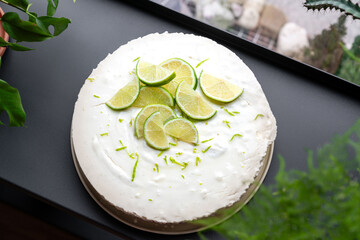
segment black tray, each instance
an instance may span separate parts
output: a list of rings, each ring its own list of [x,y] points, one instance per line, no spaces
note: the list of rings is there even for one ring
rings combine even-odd
[[[100,239],[91,234],[99,227],[106,230],[101,237],[117,235],[124,239],[169,239],[165,235],[151,234],[126,226],[110,216],[97,205],[82,185],[74,167],[70,147],[70,127],[74,104],[81,86],[92,70],[106,55],[132,39],[155,32],[177,32],[192,33],[209,37],[231,49],[253,70],[265,93],[278,123],[278,134],[275,145],[273,160],[264,184],[272,182],[279,166],[277,157],[280,153],[285,159],[288,168],[306,169],[306,148],[315,149],[325,143],[336,133],[342,133],[352,125],[360,116],[359,87],[320,71],[243,40],[230,34],[174,12],[149,1],[88,0],[75,2],[65,0],[60,3],[57,15],[71,18],[72,22],[68,29],[57,38],[38,44],[26,44],[37,50],[30,52],[16,52],[7,50],[3,59],[0,78],[6,80],[20,91],[25,109],[28,115],[25,128],[0,127],[0,185],[9,187],[17,192],[26,194],[23,201],[0,187],[0,198],[52,223],[69,230],[87,239]],[[181,235],[170,239],[197,239],[197,234]],[[86,222],[87,229],[78,228],[80,222]],[[218,235],[210,233],[210,239],[219,239]],[[31,7],[36,10],[38,2]],[[1,6],[7,11],[11,8]],[[36,202],[46,203],[41,205]],[[56,217],[62,214],[61,218]]]

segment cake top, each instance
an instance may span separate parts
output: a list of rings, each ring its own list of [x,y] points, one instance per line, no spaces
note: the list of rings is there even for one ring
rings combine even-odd
[[[72,131],[74,147],[81,169],[95,189],[108,201],[126,211],[147,219],[160,222],[178,222],[200,218],[210,214],[237,201],[253,181],[260,168],[268,147],[274,141],[276,134],[276,122],[265,96],[253,73],[233,52],[209,39],[188,34],[176,33],[156,33],[131,41],[106,57],[93,71],[81,89],[74,111]],[[113,110],[105,104],[121,89],[137,77],[135,71],[139,56],[142,61],[159,64],[170,58],[181,58],[191,65],[198,77],[202,71],[210,76],[215,76],[244,89],[241,96],[226,104],[208,99],[200,88],[196,87],[196,92],[201,95],[217,113],[207,120],[192,121],[198,132],[198,140],[196,145],[187,142],[169,138],[171,145],[166,151],[153,149],[144,139],[138,138],[134,126],[135,119],[142,108],[131,106],[122,110]],[[184,112],[175,106],[173,110],[176,116],[185,116]]]

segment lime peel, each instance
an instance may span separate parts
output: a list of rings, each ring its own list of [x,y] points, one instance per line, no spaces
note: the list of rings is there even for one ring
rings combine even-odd
[[[225,102],[226,103],[234,101],[236,99],[242,95],[244,91],[244,88],[242,88],[223,79],[204,73],[205,74],[201,74],[200,79],[200,87],[205,95],[211,99],[221,102]]]
[[[122,146],[124,147],[117,148],[116,151],[120,151],[126,149],[128,147],[126,146]]]
[[[257,114],[257,115],[254,120],[257,120],[258,117],[264,117],[264,115],[262,114]]]
[[[136,74],[139,80],[145,84],[151,86],[158,86],[163,85],[169,82],[175,78],[176,77],[176,73],[175,72],[162,67],[160,65],[156,65],[148,62],[142,61],[141,59],[137,62],[136,69]]]
[[[155,104],[160,104],[167,105],[173,108],[174,104],[174,100],[172,96],[169,92],[169,91],[164,88],[160,87],[151,87],[145,86],[140,88],[138,97],[132,106],[137,107],[144,107],[148,105]]]
[[[204,153],[206,153],[212,146],[211,145],[207,147],[207,148],[201,151]]]
[[[170,148],[169,142],[166,135],[165,134],[161,115],[159,111],[152,113],[146,120],[144,124],[144,137],[148,145],[158,150],[165,150],[169,148]]]
[[[196,69],[197,68],[205,62],[209,60],[209,58],[208,58],[204,60],[203,60],[196,65]]]
[[[206,120],[214,116],[216,112],[216,111],[205,99],[201,97],[202,96],[190,87],[192,86],[189,85],[184,81],[179,84],[179,85],[177,89],[175,98],[177,103],[179,107],[185,114],[191,118],[198,120]]]
[[[163,123],[170,119],[175,118],[176,118],[176,115],[174,111],[169,107],[165,105],[159,104],[151,104],[153,105],[148,105],[141,110],[138,114],[135,119],[135,133],[138,138],[140,138],[144,136],[143,132],[144,124],[147,118],[154,112],[159,111],[161,115]]]
[[[240,134],[234,134],[230,140],[230,142],[236,137],[242,137],[242,135]]]
[[[198,143],[199,135],[198,137],[198,132],[194,124],[190,121],[184,118],[179,117],[181,118],[174,118],[167,121],[164,125],[164,129],[167,134],[180,140],[185,142],[197,144]]]
[[[121,110],[130,107],[135,101],[138,98],[140,90],[140,86],[139,81],[138,79],[134,77],[131,81],[122,88],[118,90],[116,94],[109,100],[105,103],[107,106],[114,110]]]
[[[132,177],[131,181],[133,182],[135,178],[136,170],[138,163],[139,159],[139,156],[136,152],[136,155],[137,159],[134,165],[132,173]]]
[[[197,79],[196,74],[194,69],[189,63],[184,60],[180,58],[171,58],[160,64],[163,67],[170,70],[175,71],[176,75],[176,77],[171,81],[165,85],[163,87],[167,89],[174,96],[175,96],[177,87],[182,81],[186,81],[193,89],[196,89],[197,83]]]

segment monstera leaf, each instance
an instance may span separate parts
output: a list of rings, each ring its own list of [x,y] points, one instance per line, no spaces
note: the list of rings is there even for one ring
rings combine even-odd
[[[0,79],[0,114],[4,111],[6,111],[9,117],[9,126],[24,126],[25,119],[26,115],[22,105],[21,100],[19,93],[17,89],[12,87],[6,82]],[[5,124],[0,121],[0,125],[4,125]]]
[[[10,42],[6,41],[2,38],[0,38],[0,47],[8,47],[12,50],[19,51],[28,51],[33,49],[20,45],[19,42],[39,42],[53,38],[62,33],[68,26],[72,22],[68,19],[63,17],[59,18],[53,16],[56,12],[60,0],[47,0],[47,11],[46,16],[40,16],[36,13],[29,10],[32,4],[27,0],[0,0],[1,2],[10,6],[24,13],[29,17],[26,20],[21,18],[18,13],[7,11],[1,18],[2,26],[4,29],[15,42]],[[0,114],[4,111],[6,111],[9,117],[9,126],[24,126],[25,119],[26,115],[22,105],[20,96],[18,90],[10,86],[7,82],[0,80]],[[0,126],[5,124],[0,121]],[[0,67],[1,65],[1,56],[0,58]],[[53,28],[53,32],[49,30]]]

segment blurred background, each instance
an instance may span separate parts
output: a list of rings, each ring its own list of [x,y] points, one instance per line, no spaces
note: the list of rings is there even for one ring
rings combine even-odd
[[[151,0],[157,3],[229,32],[242,38],[302,62],[336,75],[348,81],[360,85],[360,20],[345,16],[340,11],[328,10],[312,11],[304,7],[304,0]],[[352,0],[357,5],[360,1]]]

